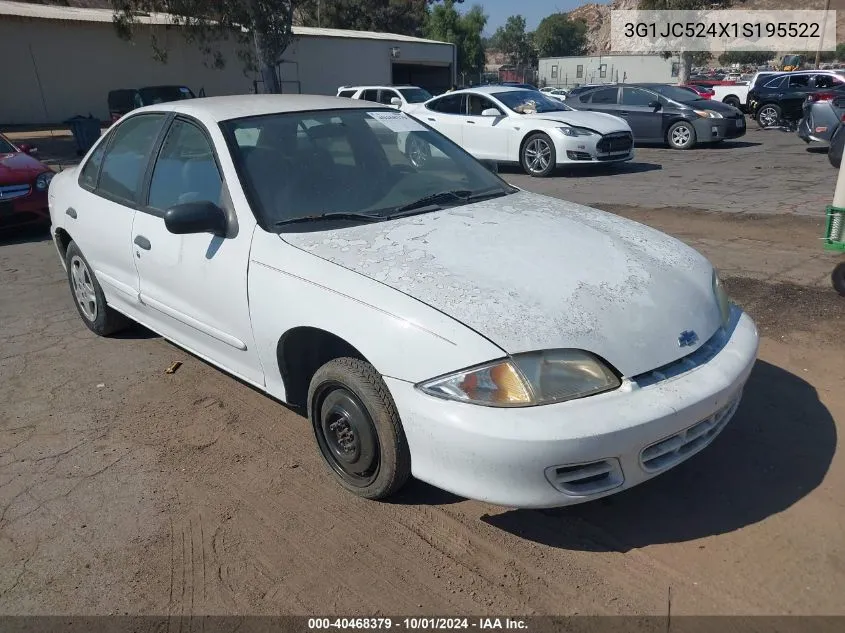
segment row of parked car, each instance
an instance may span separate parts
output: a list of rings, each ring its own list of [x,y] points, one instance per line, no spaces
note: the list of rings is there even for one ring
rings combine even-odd
[[[478,159],[521,165],[530,176],[548,176],[559,166],[610,164],[632,160],[636,142],[665,144],[674,149],[689,149],[699,144],[714,143],[742,136],[746,131],[744,115],[736,108],[720,102],[702,98],[695,92],[682,87],[660,84],[606,84],[573,89],[564,97],[517,85],[489,85],[452,91],[435,97],[425,98],[427,93],[414,86],[350,86],[339,89],[338,96],[365,100],[397,107],[429,125],[463,147]],[[422,145],[402,148],[416,164],[429,159],[430,149]]]

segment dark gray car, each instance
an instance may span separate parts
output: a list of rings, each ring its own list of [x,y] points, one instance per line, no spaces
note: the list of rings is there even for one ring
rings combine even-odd
[[[637,84],[620,84],[597,87],[566,99],[565,103],[576,109],[603,112],[621,117],[628,122],[633,132],[636,143],[665,143],[675,149],[689,149],[698,144],[713,143],[742,136],[746,133],[745,116],[735,107],[716,101],[698,98],[695,93],[677,86],[662,84],[641,83]]]
[[[803,104],[803,115],[798,127],[798,136],[807,143],[828,143],[839,126],[845,114],[845,85],[828,91],[819,92],[808,95]]]

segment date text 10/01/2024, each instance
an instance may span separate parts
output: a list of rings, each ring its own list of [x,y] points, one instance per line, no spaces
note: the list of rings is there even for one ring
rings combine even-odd
[[[819,23],[810,22],[758,23],[743,23],[663,22],[626,22],[623,32],[625,37],[702,38],[793,38],[818,39],[822,37],[822,29]]]
[[[468,629],[493,630],[501,629],[522,630],[527,630],[528,626],[525,620],[519,619],[491,617],[483,618],[444,618],[432,617],[386,618],[308,618],[308,630],[314,630],[353,629],[357,630],[398,629],[421,630]]]

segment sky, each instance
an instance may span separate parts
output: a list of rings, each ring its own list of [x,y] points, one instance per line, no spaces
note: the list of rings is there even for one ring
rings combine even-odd
[[[480,4],[489,18],[485,31],[485,35],[491,35],[500,26],[504,25],[508,17],[512,15],[521,14],[526,20],[528,30],[534,30],[540,21],[545,17],[553,13],[561,11],[569,11],[590,1],[603,4],[609,0],[522,0],[522,2],[514,2],[514,0],[464,0],[462,9],[466,10],[475,4]]]

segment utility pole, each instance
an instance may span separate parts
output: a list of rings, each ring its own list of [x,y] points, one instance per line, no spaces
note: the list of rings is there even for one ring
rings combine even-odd
[[[822,27],[822,38],[819,43],[819,47],[817,48],[815,60],[815,69],[819,69],[820,64],[820,60],[821,48],[824,35],[826,28],[827,18],[828,12],[830,8],[831,0],[827,0],[825,10]]]
[[[322,0],[317,0],[317,13],[318,27],[321,27],[321,8]]]

